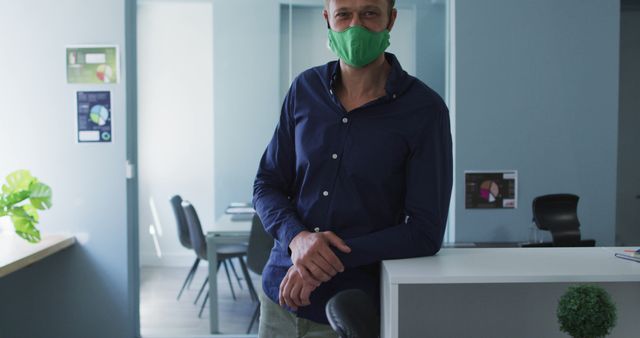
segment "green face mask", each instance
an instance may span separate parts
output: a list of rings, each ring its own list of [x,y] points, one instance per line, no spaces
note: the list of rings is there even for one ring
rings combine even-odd
[[[329,40],[329,47],[341,60],[354,67],[360,68],[374,61],[379,55],[383,53],[390,44],[389,41],[390,35],[388,29],[381,32],[373,32],[361,26],[352,26],[339,33],[330,29],[328,34]]]

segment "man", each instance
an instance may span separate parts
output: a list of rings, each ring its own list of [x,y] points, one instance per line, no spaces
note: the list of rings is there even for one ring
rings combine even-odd
[[[381,260],[433,255],[441,248],[447,216],[452,183],[452,152],[448,110],[440,97],[423,83],[404,72],[394,55],[383,52],[389,46],[389,35],[397,15],[393,0],[326,0],[323,13],[328,25],[330,46],[340,60],[305,71],[295,79],[284,101],[278,127],[261,160],[254,186],[254,205],[267,231],[277,240],[263,273],[264,293],[259,331],[261,337],[334,337],[326,318],[324,307],[329,298],[342,290],[353,288],[363,289],[379,307],[379,264]]]

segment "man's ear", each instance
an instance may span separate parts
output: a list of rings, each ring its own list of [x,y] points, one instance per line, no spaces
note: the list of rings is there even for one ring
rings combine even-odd
[[[394,7],[391,11],[389,18],[389,23],[386,30],[391,31],[397,17],[397,11]]]
[[[323,18],[324,16],[326,23],[327,21],[327,28],[330,29],[329,21],[328,17],[328,13],[327,9],[323,9]]]

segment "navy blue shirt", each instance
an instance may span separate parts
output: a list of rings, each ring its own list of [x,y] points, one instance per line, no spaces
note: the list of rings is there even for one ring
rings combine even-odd
[[[386,53],[386,60],[392,66],[385,87],[386,95],[349,112],[345,111],[334,91],[340,76],[340,67],[337,61],[305,71],[294,80],[286,96],[275,132],[261,160],[254,186],[254,205],[266,229],[276,240],[263,274],[263,287],[267,296],[277,303],[280,283],[292,264],[288,249],[291,240],[301,231],[334,231],[353,250],[348,255],[335,250],[346,269],[311,292],[311,305],[298,308],[296,316],[327,324],[324,308],[329,298],[343,289],[358,288],[368,293],[374,301],[379,302],[379,264],[381,260],[433,255],[441,248],[447,217],[452,184],[452,147],[448,109],[439,95],[422,82],[403,71],[394,54]]]

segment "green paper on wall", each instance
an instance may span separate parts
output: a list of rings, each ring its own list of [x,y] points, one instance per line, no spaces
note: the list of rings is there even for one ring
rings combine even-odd
[[[119,58],[117,46],[74,46],[66,48],[67,83],[84,84],[105,84],[118,83],[119,79]]]

